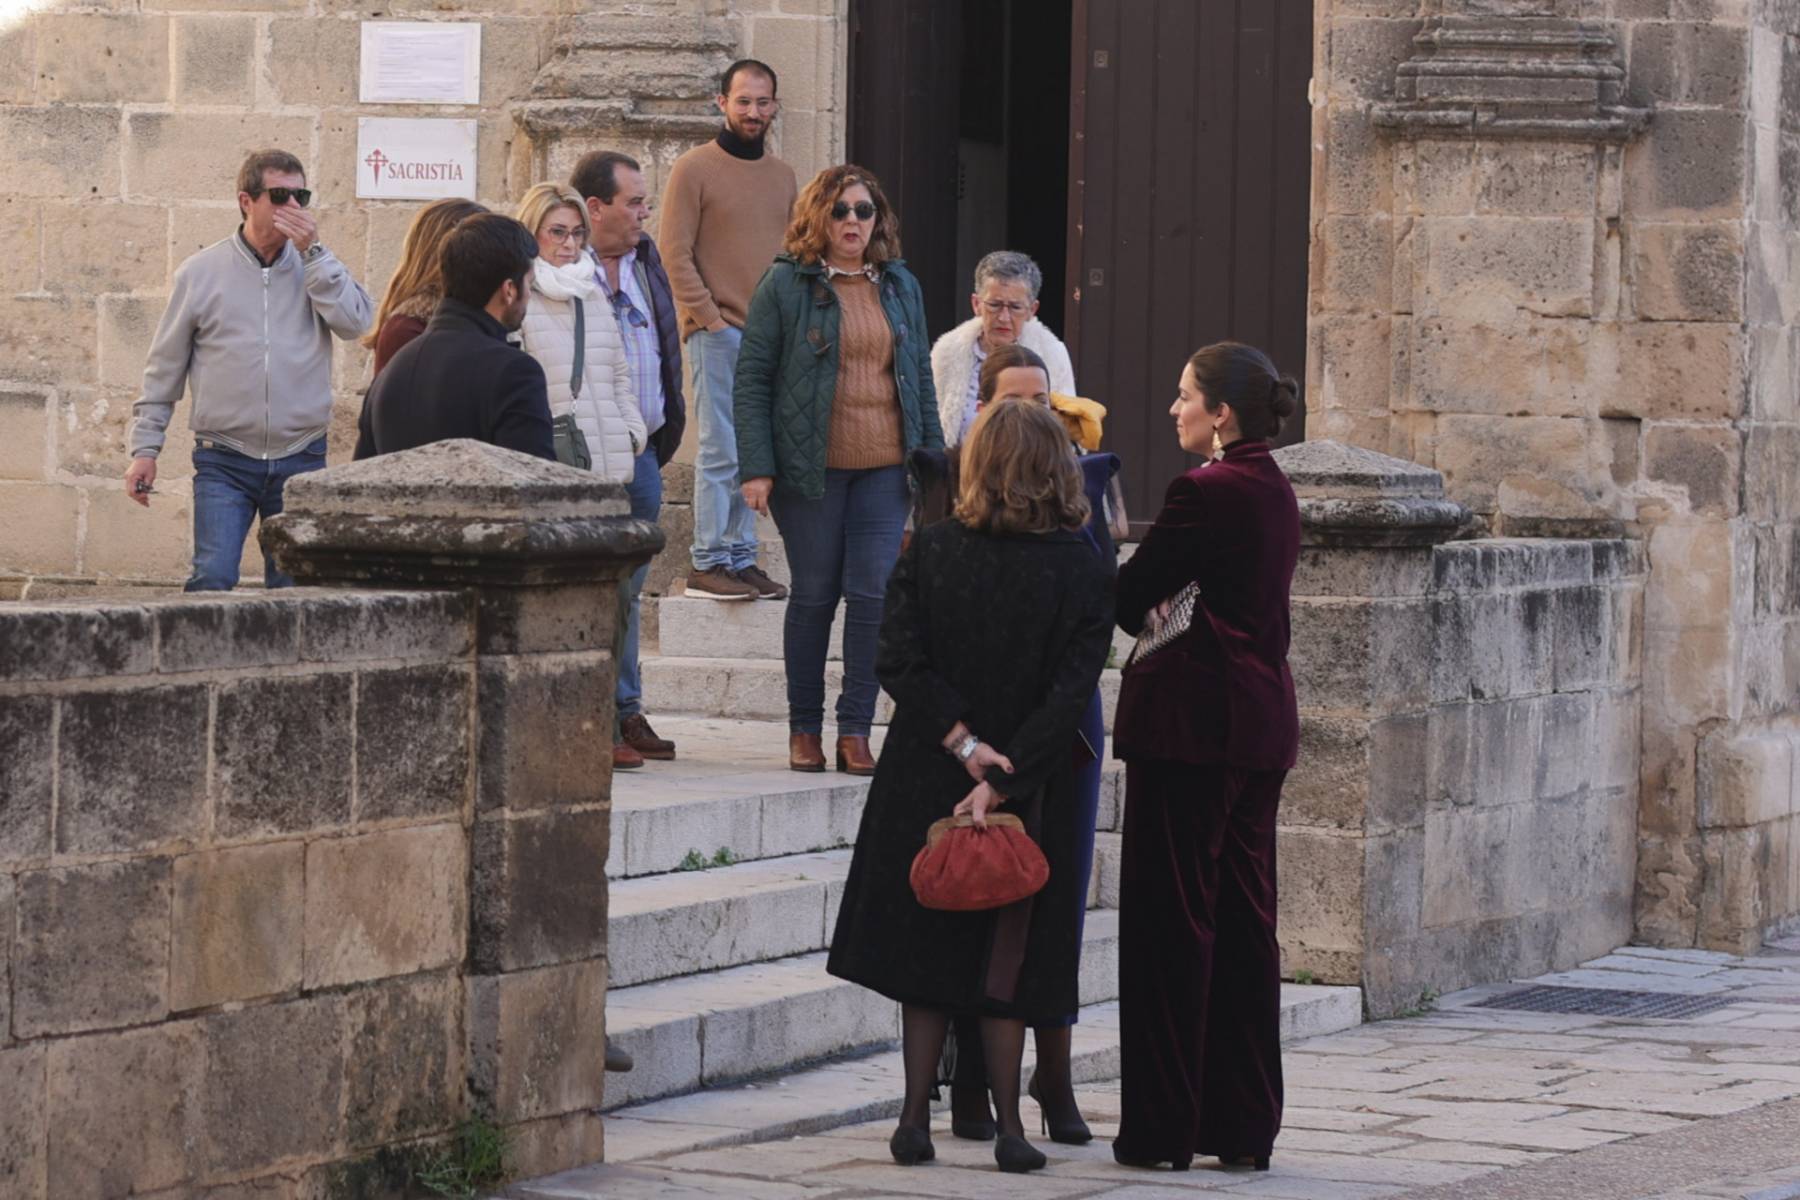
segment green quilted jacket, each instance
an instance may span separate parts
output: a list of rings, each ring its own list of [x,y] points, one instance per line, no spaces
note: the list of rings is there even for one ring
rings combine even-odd
[[[763,275],[750,304],[736,366],[733,397],[740,479],[773,477],[776,487],[815,500],[824,494],[830,416],[838,370],[839,305],[820,264],[803,264],[783,253]],[[942,448],[943,442],[929,358],[930,350],[920,285],[898,259],[882,266],[879,295],[895,339],[894,366],[903,419],[903,458],[917,448]]]

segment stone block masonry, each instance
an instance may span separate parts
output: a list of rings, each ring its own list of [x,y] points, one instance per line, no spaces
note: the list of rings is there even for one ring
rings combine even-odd
[[[1735,765],[1790,727],[1800,709],[1800,633],[1790,571],[1796,529],[1796,321],[1800,316],[1800,156],[1793,81],[1800,78],[1800,36],[1788,5],[1449,0],[1429,5],[1322,0],[1313,75],[1316,86],[1308,430],[1438,468],[1449,492],[1505,536],[1629,536],[1647,550],[1638,777],[1641,803],[1633,933],[1653,943],[1750,952],[1765,933],[1799,916],[1793,787]]]
[[[628,519],[622,491],[580,472],[466,442],[307,476],[270,534],[296,575],[341,586],[124,602],[0,605],[0,1096],[0,1194],[36,1199],[153,1192],[188,1195],[236,1186],[317,1189],[427,1154],[465,1117],[478,1113],[509,1129],[515,1170],[534,1174],[599,1158],[604,1027],[614,591],[617,582],[661,545],[654,527]]]
[[[1292,662],[1303,741],[1280,814],[1281,933],[1286,967],[1331,983],[1361,983],[1368,1012],[1384,1017],[1418,1005],[1423,994],[1569,967],[1629,939],[1638,791],[1639,656],[1645,567],[1642,547],[1624,540],[1491,539],[1439,542],[1458,530],[1467,512],[1444,500],[1440,476],[1409,463],[1327,442],[1308,442],[1276,455],[1300,496],[1304,543],[1294,586]]]

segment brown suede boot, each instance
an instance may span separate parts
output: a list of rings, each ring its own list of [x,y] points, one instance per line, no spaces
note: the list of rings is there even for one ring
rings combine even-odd
[[[860,776],[873,776],[877,765],[871,753],[868,736],[847,736],[836,739],[836,764],[838,771]]]
[[[825,762],[820,735],[815,733],[791,733],[789,745],[789,764],[791,770],[803,772],[824,772]]]

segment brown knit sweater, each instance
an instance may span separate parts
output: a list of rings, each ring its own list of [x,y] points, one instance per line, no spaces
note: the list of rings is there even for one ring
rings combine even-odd
[[[894,372],[894,337],[880,303],[876,285],[863,276],[838,276],[832,283],[840,303],[839,364],[829,423],[827,468],[863,469],[897,465],[903,461],[902,415]]]
[[[737,159],[713,141],[684,153],[671,169],[662,198],[657,243],[679,313],[681,338],[722,321],[741,329],[756,285],[781,248],[797,190],[796,174],[788,164],[768,153],[755,160]]]

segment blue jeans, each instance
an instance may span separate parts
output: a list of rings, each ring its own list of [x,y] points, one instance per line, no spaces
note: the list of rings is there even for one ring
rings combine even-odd
[[[691,551],[694,568],[702,572],[718,566],[740,571],[756,564],[755,513],[744,503],[739,489],[737,444],[734,420],[733,393],[736,363],[743,335],[740,329],[729,326],[719,332],[695,331],[688,339],[691,393],[699,440],[693,488],[694,538]]]
[[[879,688],[874,667],[887,580],[898,557],[910,499],[903,466],[859,470],[827,469],[824,497],[811,501],[777,489],[772,497],[772,510],[786,549],[792,584],[783,628],[790,732],[822,733],[824,704],[824,674],[832,626],[840,597],[846,602],[846,624],[842,639],[844,685],[836,707],[839,736],[867,736],[872,725]]]
[[[285,482],[294,475],[321,469],[326,465],[326,439],[321,437],[298,453],[267,460],[251,457],[206,440],[198,439],[193,453],[194,549],[191,575],[183,589],[189,592],[230,590],[238,584],[243,547],[253,522],[282,513]],[[277,569],[273,559],[264,554],[265,586],[272,588],[293,586],[293,579]]]
[[[615,698],[618,717],[623,718],[640,713],[642,689],[639,651],[641,594],[650,564],[645,563],[632,574],[626,586],[628,611],[625,633],[620,652]],[[654,448],[643,451],[637,458],[632,481],[627,487],[632,517],[654,522],[658,519],[662,498],[662,480]]]

